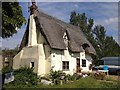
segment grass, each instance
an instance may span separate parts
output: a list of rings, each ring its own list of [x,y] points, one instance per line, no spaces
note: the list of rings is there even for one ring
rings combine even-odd
[[[87,78],[83,78],[79,80],[66,84],[61,85],[47,86],[43,86],[46,88],[111,88],[118,87],[118,86],[117,82],[113,82],[99,81],[89,77],[85,77]],[[39,87],[43,88],[44,87],[38,86]]]
[[[66,84],[60,85],[54,85],[52,86],[48,85],[44,85],[30,86],[30,88],[117,88],[118,86],[118,85],[117,81],[112,81],[98,80],[94,79],[90,77],[85,77],[87,78],[82,78],[78,80],[71,82],[70,82]],[[14,87],[13,85],[12,88]],[[7,89],[7,86],[6,87]]]

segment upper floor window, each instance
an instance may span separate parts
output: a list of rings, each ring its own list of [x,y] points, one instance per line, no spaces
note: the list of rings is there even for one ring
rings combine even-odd
[[[82,46],[84,50],[85,49],[88,47],[91,47],[86,43],[85,42]]]
[[[63,36],[64,41],[66,46],[68,46],[68,37],[66,31]]]

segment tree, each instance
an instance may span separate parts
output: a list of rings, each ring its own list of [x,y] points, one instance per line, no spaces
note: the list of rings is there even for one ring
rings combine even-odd
[[[105,42],[106,36],[106,32],[103,26],[99,25],[97,25],[97,27],[96,25],[93,31],[93,32],[95,35],[96,44],[95,49],[96,49],[97,53],[99,56],[99,58],[104,56]]]
[[[105,49],[105,54],[104,52],[105,56],[120,56],[120,47],[116,41],[114,40],[112,36],[107,36],[105,42],[105,46],[106,44]]]
[[[70,20],[70,24],[72,24],[76,26],[79,26],[80,28],[83,32],[87,39],[88,39],[95,49],[97,53],[97,57],[92,56],[97,59],[96,60],[95,62],[94,60],[95,64],[97,61],[99,59],[103,57],[110,56],[120,56],[120,47],[116,41],[114,40],[112,36],[108,36],[106,35],[106,31],[104,27],[105,26],[97,25],[93,28],[94,22],[94,20],[92,18],[88,19],[86,15],[84,14],[86,13],[79,14],[78,12],[78,14],[74,11],[72,12],[71,13]]]
[[[20,7],[18,2],[3,2],[2,5],[2,38],[8,38],[12,36],[13,36],[13,34],[17,33],[16,27],[17,28],[21,28],[22,24],[25,24],[26,22],[25,18],[23,16],[21,7]]]
[[[80,14],[76,14],[76,12],[74,11],[72,12],[71,13],[70,20],[70,24],[77,26],[79,26],[81,30],[82,30],[86,37],[90,42],[94,44],[94,39],[92,31],[92,28],[94,24],[94,20],[92,18],[88,19],[87,18],[85,13]]]
[[[18,51],[18,47],[17,47],[13,49],[3,49],[2,51],[2,55],[3,59],[2,57],[3,63],[3,67],[2,72],[4,73],[12,71],[13,59],[13,57],[17,54],[19,50]],[[6,60],[8,60],[7,63],[7,65],[5,65]]]
[[[100,25],[99,25],[95,26],[95,27],[93,31],[93,32],[95,35],[95,40],[96,44],[95,48],[97,52],[99,58],[105,57],[108,56],[120,56],[120,52],[119,54],[120,50],[120,47],[117,43],[113,38],[112,36],[108,36],[106,35],[106,31],[104,27]]]

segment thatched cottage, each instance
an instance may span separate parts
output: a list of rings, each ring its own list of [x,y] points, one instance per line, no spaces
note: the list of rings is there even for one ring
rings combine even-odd
[[[41,75],[48,74],[51,69],[56,70],[61,70],[66,73],[72,74],[76,72],[79,72],[79,68],[82,68],[82,71],[89,71],[89,67],[92,62],[92,60],[91,55],[95,55],[95,51],[93,47],[89,41],[86,38],[80,28],[64,22],[46,14],[38,10],[36,4],[35,6],[35,2],[33,2],[31,7],[30,8],[31,13],[29,18],[27,27],[22,40],[20,47],[20,52],[14,57],[13,64],[13,69],[17,69],[25,66],[34,68],[34,72],[35,72],[39,75]]]

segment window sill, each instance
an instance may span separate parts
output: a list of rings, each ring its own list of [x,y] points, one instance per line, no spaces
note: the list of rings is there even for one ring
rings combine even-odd
[[[68,69],[64,69],[61,71],[71,71]]]

